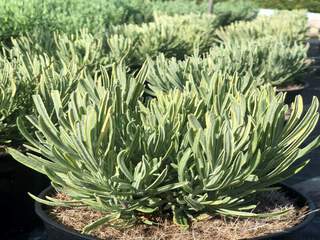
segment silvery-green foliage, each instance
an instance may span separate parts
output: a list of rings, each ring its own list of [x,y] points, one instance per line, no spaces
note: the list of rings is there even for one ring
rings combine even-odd
[[[246,75],[250,72],[258,86],[268,83],[276,86],[299,82],[303,81],[302,76],[308,69],[310,62],[307,55],[309,47],[310,46],[294,42],[290,45],[280,39],[276,36],[270,36],[252,40],[233,42],[227,42],[222,46],[212,48],[207,56],[207,61],[212,61],[216,69],[228,72],[230,74],[236,73],[240,76]]]
[[[0,78],[1,98],[1,137],[2,144],[19,144],[21,140],[21,137],[16,126],[16,118],[20,115],[30,114],[32,111],[32,96],[38,80],[37,77],[41,67],[40,66],[43,62],[40,63],[39,59],[32,59],[29,55],[18,54],[21,53],[14,48],[10,50],[4,50],[0,59],[0,65],[2,70]]]
[[[192,55],[195,48],[199,49],[200,54],[208,51],[215,41],[215,30],[219,27],[219,22],[215,16],[209,15],[203,15],[189,14],[191,15],[177,16],[155,15],[155,22],[138,25],[131,24],[114,27],[108,34],[108,44],[111,51],[116,59],[120,59],[124,58],[128,65],[141,66],[147,57],[155,58],[159,53],[163,53],[166,57],[175,57],[182,60],[187,55]]]
[[[56,48],[51,51],[46,51],[33,43],[32,39],[28,37],[22,37],[13,41],[13,46],[5,51],[1,60],[13,69],[13,75],[16,80],[18,88],[18,95],[17,99],[21,102],[20,107],[21,114],[25,112],[32,112],[32,94],[38,94],[41,96],[47,107],[47,111],[53,113],[53,103],[50,94],[52,90],[57,90],[60,92],[63,106],[65,106],[69,100],[70,95],[77,87],[79,80],[86,77],[90,74],[98,74],[100,67],[104,66],[104,56],[98,56],[98,49],[91,48],[98,46],[93,43],[92,35],[83,32],[80,36],[70,39],[63,35],[56,34]]]
[[[183,41],[180,39],[174,23],[164,23],[166,24],[152,22],[147,24],[137,25],[131,24],[114,27],[113,32],[109,34],[109,38],[108,40],[111,51],[121,53],[120,58],[126,57],[126,62],[130,65],[137,66],[141,66],[147,56],[154,57],[160,53],[164,53],[168,57],[176,56],[183,57],[186,51]]]
[[[233,42],[246,41],[260,38],[268,36],[277,36],[279,41],[280,40],[290,45],[296,42],[300,43],[304,43],[307,39],[307,33],[308,29],[306,12],[301,10],[295,10],[293,11],[280,11],[272,16],[262,16],[252,21],[248,22],[240,22],[234,23],[222,29],[217,30],[216,33],[218,37],[222,43],[227,42]]]
[[[13,70],[10,65],[2,64],[1,65],[2,70],[0,74],[0,150],[1,152],[1,146],[9,141],[10,141],[12,129],[14,128],[14,124],[13,119],[16,112],[18,108],[18,103],[16,100],[16,93],[17,89],[16,84],[13,77]]]
[[[256,86],[260,86],[264,84],[270,84],[277,86],[293,83],[299,83],[303,82],[303,76],[308,70],[310,63],[307,56],[308,46],[296,43],[294,43],[290,46],[274,37],[270,36],[253,40],[234,42],[228,42],[223,45],[214,47],[210,49],[209,53],[201,57],[197,55],[189,57],[182,61],[174,59],[167,59],[163,56],[158,57],[153,61],[149,59],[150,68],[148,80],[151,90],[155,90],[158,88],[165,90],[176,88],[180,89],[185,86],[187,81],[199,81],[203,76],[208,79],[215,74],[216,77],[220,73],[226,74],[232,77],[235,75],[240,78],[238,90],[243,91],[253,84]]]
[[[177,89],[182,90],[187,88],[191,88],[196,92],[203,95],[203,99],[210,99],[210,94],[206,95],[206,91],[210,91],[210,89],[214,88],[218,91],[235,92],[239,91],[244,94],[251,88],[255,86],[258,78],[254,78],[250,72],[242,73],[241,78],[239,73],[235,71],[230,71],[232,66],[220,64],[215,62],[211,56],[205,57],[193,56],[180,61],[174,58],[166,59],[162,54],[154,60],[148,60],[149,68],[147,79],[149,89],[146,91],[153,96],[157,92],[162,91],[167,92],[172,89]]]
[[[10,49],[12,50],[3,51],[3,54],[0,58],[0,63],[3,69],[8,72],[4,76],[12,78],[9,80],[14,82],[16,87],[15,101],[16,101],[20,111],[22,115],[30,111],[30,106],[32,106],[32,99],[33,90],[36,85],[37,80],[37,76],[41,68],[41,64],[39,59],[30,58],[30,56],[21,54],[17,49]]]
[[[30,34],[13,40],[13,48],[21,54],[33,56],[47,54],[50,58],[54,58],[55,65],[60,65],[60,62],[73,62],[78,65],[79,68],[87,67],[94,71],[102,65],[106,66],[111,63],[110,57],[107,50],[104,42],[106,41],[104,35],[93,35],[86,29],[80,29],[77,33],[71,34],[55,32],[52,34],[52,38],[47,40],[46,36],[39,42],[44,41],[46,44],[39,43],[38,35],[34,35]]]
[[[245,94],[226,87],[236,84],[237,79],[226,79],[222,77],[206,79],[206,74],[199,80],[197,89],[190,81],[183,90],[154,91],[156,98],[148,100],[143,99],[144,83],[148,74],[148,68],[145,64],[136,76],[128,75],[124,66],[114,66],[111,76],[106,69],[93,78],[85,78],[81,80],[77,91],[72,93],[66,110],[63,106],[59,92],[54,90],[51,94],[57,121],[51,119],[46,106],[38,94],[33,97],[36,110],[35,115],[26,118],[37,130],[35,136],[27,131],[23,118],[18,118],[18,127],[29,143],[29,153],[23,154],[9,147],[8,152],[19,162],[49,177],[55,189],[68,195],[72,200],[64,201],[51,198],[43,199],[33,198],[45,204],[64,206],[86,206],[104,213],[103,217],[85,227],[82,231],[87,232],[103,224],[118,227],[127,227],[137,222],[151,223],[148,216],[165,212],[171,212],[175,223],[185,226],[193,219],[202,214],[217,214],[250,217],[262,217],[267,215],[252,213],[256,205],[252,200],[254,192],[267,190],[271,185],[279,182],[298,172],[306,165],[308,161],[295,162],[320,144],[319,138],[301,148],[302,143],[311,133],[318,121],[318,100],[314,99],[308,111],[304,115],[302,97],[297,97],[292,106],[292,113],[287,123],[284,116],[289,107],[284,104],[284,97],[282,93],[276,95],[275,90],[269,86],[248,89]]]
[[[178,27],[177,30],[179,34],[179,38],[183,40],[187,46],[187,50],[186,55],[192,55],[196,48],[200,55],[208,51],[216,41],[216,36],[215,31],[222,25],[221,20],[217,16],[210,14],[189,14],[183,16],[177,15],[173,16],[159,15],[155,15],[155,22],[161,23],[172,22]]]
[[[65,61],[72,61],[76,63],[80,67],[86,67],[94,71],[101,66],[109,65],[110,63],[109,57],[104,45],[105,39],[102,35],[94,35],[89,33],[87,29],[82,29],[75,34],[70,35],[66,34],[55,34],[55,41],[56,47],[55,56],[57,59],[61,59]]]
[[[153,1],[152,4],[153,12],[154,10],[157,14],[158,13],[169,15],[181,15],[193,13],[201,14],[202,13],[206,13],[208,9],[207,2],[203,2],[199,3],[195,1],[181,0],[176,0],[174,1]]]
[[[0,0],[0,17],[1,21],[0,32],[0,40],[10,43],[10,38],[38,32],[39,34],[50,35],[55,31],[59,31],[72,34],[77,32],[83,28],[89,29],[91,33],[103,33],[105,29],[113,25],[128,23],[139,23],[153,21],[153,14],[149,0],[107,0],[93,0],[89,1],[83,0],[21,0]]]

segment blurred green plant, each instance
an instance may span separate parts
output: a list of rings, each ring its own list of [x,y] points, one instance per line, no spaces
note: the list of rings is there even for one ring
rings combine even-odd
[[[253,19],[257,16],[258,10],[255,4],[250,1],[242,0],[238,1],[230,0],[231,1],[218,2],[214,5],[213,12],[220,20],[221,24],[226,25],[236,21],[248,21]],[[181,0],[167,1],[161,1],[157,0],[152,2],[152,6],[154,11],[165,14],[170,15],[180,15],[194,13],[199,14],[208,13],[208,1],[203,1],[200,3],[196,1]]]
[[[133,24],[117,26],[112,29],[108,35],[108,44],[113,56],[117,59],[124,59],[129,66],[140,67],[147,57],[153,58],[162,53],[167,57],[177,57],[178,59],[182,59],[187,55],[192,55],[196,47],[202,53],[207,52],[214,43],[216,38],[215,31],[220,25],[219,21],[215,16],[203,14],[204,15],[189,14],[191,15],[177,16],[155,15],[155,22],[139,25],[133,25]]]
[[[311,12],[320,12],[320,2],[317,0],[267,0],[269,1],[263,0],[249,0],[259,8],[267,8],[284,10],[305,9],[306,9]],[[193,2],[191,3],[197,2],[198,4],[202,4],[207,2],[207,0],[186,0],[186,2]],[[229,0],[214,0],[215,3],[222,3],[227,1]]]
[[[231,0],[229,1],[216,3],[213,8],[213,12],[217,17],[221,19],[220,22],[221,22],[223,26],[228,25],[234,22],[241,21],[249,21],[255,19],[258,13],[258,8],[251,1],[245,0]]]
[[[216,33],[221,42],[229,42],[248,41],[253,39],[257,39],[263,37],[276,36],[278,37],[278,41],[282,41],[288,45],[293,44],[296,42],[305,43],[307,39],[307,33],[308,29],[306,12],[303,10],[298,10],[296,11],[278,11],[274,16],[259,17],[253,21],[249,22],[242,22],[234,23],[227,27],[223,29],[219,29]]]
[[[20,36],[27,33],[40,32],[46,32],[48,36],[51,32],[58,31],[68,33],[75,33],[84,28],[89,29],[91,33],[104,33],[105,29],[113,25],[127,23],[139,23],[152,21],[153,17],[152,9],[148,0],[111,0],[107,1],[101,0],[94,0],[90,1],[80,0],[24,0],[19,1],[13,0],[0,0],[0,17],[1,21],[0,32],[0,40],[10,44],[10,38]]]
[[[306,9],[311,12],[320,12],[320,2],[317,0],[271,0],[267,1],[261,0],[254,0],[257,5],[264,8],[269,8],[280,9],[285,10],[285,9],[289,10],[298,9]]]
[[[214,47],[208,53],[203,56],[196,55],[180,61],[175,58],[168,59],[163,55],[158,56],[154,61],[149,60],[150,68],[147,80],[150,89],[149,94],[154,95],[154,92],[159,90],[164,91],[168,91],[175,88],[182,89],[186,86],[187,82],[192,82],[193,85],[197,85],[202,78],[215,78],[222,74],[227,82],[236,75],[240,80],[237,84],[237,90],[243,93],[250,87],[256,87],[268,84],[275,86],[280,87],[292,84],[301,84],[304,80],[304,76],[309,70],[310,62],[307,56],[308,46],[296,43],[290,46],[274,37],[267,37],[245,41],[231,42],[227,42],[223,45]]]

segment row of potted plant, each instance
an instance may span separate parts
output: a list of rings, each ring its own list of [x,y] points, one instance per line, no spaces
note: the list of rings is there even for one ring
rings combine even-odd
[[[221,71],[241,77],[250,75],[257,86],[267,83],[280,87],[289,84],[302,82],[304,73],[308,70],[310,63],[307,58],[308,47],[300,39],[305,39],[304,18],[300,18],[302,13],[290,13],[283,12],[271,18],[270,30],[264,27],[266,19],[258,19],[245,24],[250,29],[256,29],[247,34],[242,22],[216,31],[218,25],[215,16],[199,15],[188,15],[179,17],[159,16],[155,23],[143,25],[127,25],[114,28],[107,38],[103,36],[96,36],[84,30],[75,35],[57,33],[46,48],[38,44],[33,37],[23,37],[13,40],[13,46],[4,49],[1,60],[3,67],[9,71],[1,80],[2,88],[7,92],[3,95],[8,99],[1,104],[7,104],[11,101],[11,107],[6,109],[6,115],[11,115],[30,112],[31,95],[38,92],[47,99],[51,90],[60,90],[62,95],[67,95],[74,90],[78,80],[84,73],[94,75],[101,66],[110,67],[113,62],[124,61],[133,71],[149,57],[155,61],[151,64],[155,70],[150,71],[151,76],[148,81],[151,87],[157,87],[165,90],[163,86],[170,84],[161,72],[169,72],[176,77],[175,82],[180,86],[188,72],[185,68],[204,68],[208,75]],[[278,31],[275,26],[279,19],[289,15],[292,20],[285,22],[285,26],[295,22],[295,29],[283,39],[283,27],[278,25]],[[285,40],[287,37],[299,39],[295,42],[289,43]],[[6,124],[15,124],[8,116]],[[196,50],[194,57],[192,50]],[[300,19],[300,24],[296,19]],[[179,26],[178,31],[175,26]]]
[[[141,23],[154,21],[154,11],[171,14],[181,14],[181,8],[174,2],[164,3],[159,0],[154,1],[146,0],[111,0],[107,1],[99,0],[94,0],[89,2],[84,0],[48,0],[44,1],[40,0],[23,0],[19,1],[11,0],[0,0],[0,16],[2,23],[0,30],[0,40],[10,44],[10,38],[37,32],[45,33],[49,36],[51,32],[58,31],[68,33],[75,33],[84,28],[89,29],[91,33],[104,33],[106,29],[112,26],[127,23],[141,24]],[[236,10],[233,6],[232,2],[218,3],[216,14],[221,18],[221,22],[226,25],[234,21],[247,20],[253,19],[257,13],[257,9],[243,1]],[[184,5],[185,9],[190,9],[186,13],[191,13],[194,6],[198,7],[198,5],[189,1],[184,1]],[[171,8],[163,8],[169,4]]]

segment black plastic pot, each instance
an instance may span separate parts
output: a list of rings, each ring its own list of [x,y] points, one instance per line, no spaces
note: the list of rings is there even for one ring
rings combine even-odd
[[[7,153],[0,152],[0,199],[1,215],[2,217],[0,227],[0,239],[14,239],[13,236],[19,233],[28,231],[36,226],[34,225],[42,223],[40,222],[34,211],[34,202],[27,193],[30,192],[35,194],[39,194],[43,188],[49,185],[49,182],[46,176],[41,175],[24,166],[16,161]]]
[[[286,92],[286,94],[285,103],[289,105],[294,102],[296,96],[301,95],[304,89],[306,89],[309,85],[310,84],[306,83],[303,85],[298,85],[294,88],[293,89],[287,88],[277,88],[276,92]]]
[[[311,212],[300,224],[285,231],[277,233],[272,234],[265,236],[252,239],[251,240],[298,240],[304,239],[301,234],[301,232],[312,220],[315,216],[314,210],[316,209],[314,202],[308,197],[294,189],[286,185],[282,184],[280,186],[285,190],[288,195],[297,198],[297,204],[302,207],[308,205],[309,209]],[[95,240],[97,239],[89,236],[83,235],[77,232],[66,228],[65,226],[58,223],[49,217],[46,211],[46,206],[39,203],[35,203],[35,210],[37,214],[43,222],[47,232],[48,240]],[[51,195],[54,191],[52,187],[49,187],[39,194],[39,198],[45,198],[45,196]]]

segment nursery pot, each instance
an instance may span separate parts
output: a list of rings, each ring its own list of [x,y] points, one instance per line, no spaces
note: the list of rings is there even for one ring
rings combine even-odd
[[[255,238],[251,238],[251,240],[289,240],[302,239],[301,231],[310,223],[315,216],[314,210],[316,209],[314,202],[309,198],[303,194],[292,188],[284,184],[280,184],[280,187],[285,190],[287,195],[296,198],[298,206],[308,206],[311,212],[302,222],[295,226],[282,232],[275,233],[260,237]],[[48,239],[46,240],[96,240],[96,238],[81,234],[73,230],[67,228],[63,225],[55,221],[47,214],[46,210],[46,206],[40,203],[36,202],[35,205],[35,210],[37,214],[43,222],[47,233]],[[40,193],[39,197],[43,199],[54,192],[53,187],[49,187]]]
[[[285,103],[289,105],[290,104],[294,102],[296,96],[301,95],[304,89],[306,89],[309,85],[308,83],[304,83],[304,86],[303,84],[297,85],[291,86],[293,87],[288,86],[288,87],[277,88],[276,91],[279,92],[286,92],[286,94]]]
[[[32,228],[37,224],[41,223],[35,213],[33,208],[34,202],[27,193],[29,192],[37,194],[45,187],[49,185],[49,182],[46,177],[35,172],[14,160],[9,154],[0,152],[0,202],[2,219],[1,222],[1,230],[0,239],[6,239],[1,237],[3,233],[5,237],[11,236],[13,240],[13,235],[30,230]]]

